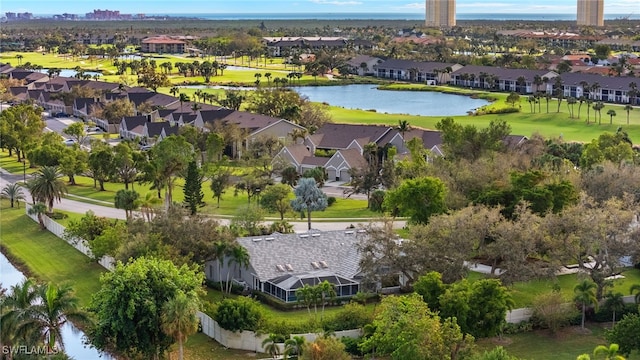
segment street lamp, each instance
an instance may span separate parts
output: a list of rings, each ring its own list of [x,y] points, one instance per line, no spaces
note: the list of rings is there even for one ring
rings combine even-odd
[[[27,184],[26,183],[26,159],[23,158],[23,183]]]

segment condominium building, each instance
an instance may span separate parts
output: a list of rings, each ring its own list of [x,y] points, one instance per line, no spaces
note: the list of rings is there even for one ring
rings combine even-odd
[[[604,26],[604,0],[577,0],[577,24],[585,26]]]
[[[456,12],[455,0],[426,0],[426,16],[425,25],[429,27],[450,27],[456,25],[455,11]]]

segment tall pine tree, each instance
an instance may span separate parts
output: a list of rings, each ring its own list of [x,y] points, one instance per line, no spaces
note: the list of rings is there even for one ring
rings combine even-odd
[[[191,215],[196,215],[198,208],[204,206],[204,202],[203,201],[204,195],[202,191],[202,175],[195,161],[191,161],[188,165],[185,178],[184,193],[184,201],[191,211]]]

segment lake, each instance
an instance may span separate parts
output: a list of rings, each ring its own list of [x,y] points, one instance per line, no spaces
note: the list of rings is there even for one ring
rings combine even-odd
[[[375,110],[379,113],[402,114],[429,116],[445,116],[466,115],[470,111],[490,103],[484,99],[474,99],[468,96],[448,94],[428,91],[400,91],[378,90],[376,85],[345,85],[343,86],[316,86],[294,87],[293,89],[302,95],[307,96],[312,102],[321,102],[350,109]]]
[[[84,346],[84,334],[72,325],[71,324],[67,324],[63,327],[62,334],[65,346],[65,352],[74,359],[81,360],[111,360],[113,358],[92,348]],[[8,261],[4,254],[0,253],[0,268],[2,287],[8,289],[12,286],[16,285],[24,280],[25,276]]]
[[[469,112],[490,103],[486,100],[472,98],[468,96],[426,91],[400,91],[378,90],[376,85],[367,84],[363,85],[317,86],[310,86],[290,87],[295,91],[315,102],[327,103],[331,105],[351,109],[374,110],[379,113],[402,114],[430,116],[448,116],[465,115]],[[244,90],[255,90],[255,87],[235,87],[225,86],[187,85],[183,88],[209,89]]]

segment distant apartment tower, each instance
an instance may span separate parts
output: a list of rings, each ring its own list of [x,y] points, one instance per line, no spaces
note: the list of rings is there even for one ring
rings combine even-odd
[[[426,18],[425,25],[429,27],[450,27],[456,25],[455,11],[456,12],[455,0],[426,0]]]
[[[585,26],[604,26],[604,0],[577,0],[577,24]]]

